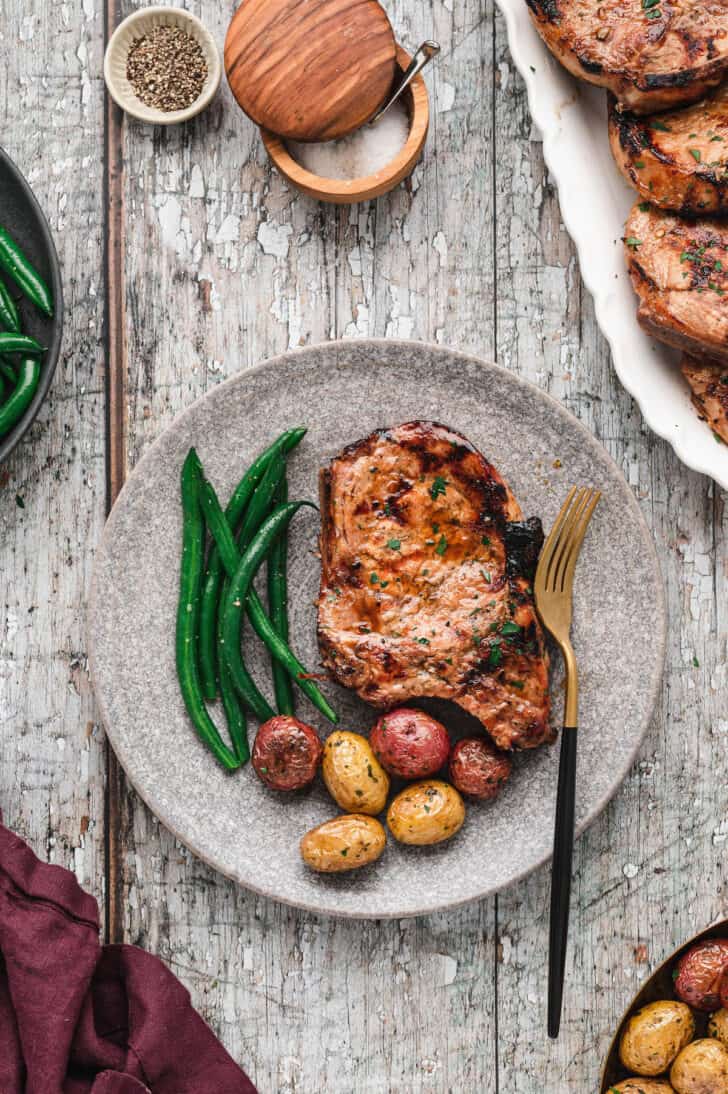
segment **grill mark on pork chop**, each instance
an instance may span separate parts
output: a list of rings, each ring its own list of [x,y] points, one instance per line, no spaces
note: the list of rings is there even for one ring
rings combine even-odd
[[[632,210],[625,229],[625,252],[633,286],[639,298],[638,319],[645,330],[657,339],[693,355],[705,356],[718,361],[728,361],[728,224],[708,218],[689,220],[638,203]]]
[[[696,101],[711,88],[717,85],[728,68],[728,7],[725,0],[661,0],[646,9],[639,0],[527,0],[530,13],[544,41],[565,67],[575,75],[611,90],[625,107],[642,114]]]
[[[322,568],[318,629],[323,661],[334,677],[376,707],[387,708],[418,697],[450,698],[479,719],[501,748],[531,748],[551,737],[549,722],[548,664],[543,635],[533,604],[531,584],[543,537],[539,520],[522,521],[519,506],[500,474],[462,436],[436,423],[416,422],[378,431],[343,450],[321,474]]]
[[[614,98],[610,98],[609,131],[611,148],[616,162],[626,180],[649,202],[686,215],[713,215],[728,212],[728,80],[713,93],[692,106],[654,116],[642,117],[620,110]]]

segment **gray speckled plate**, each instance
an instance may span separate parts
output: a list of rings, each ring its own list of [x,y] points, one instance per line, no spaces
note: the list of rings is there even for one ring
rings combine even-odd
[[[91,669],[108,736],[133,785],[160,819],[199,856],[230,877],[261,894],[320,912],[352,917],[400,917],[451,907],[495,891],[544,863],[551,853],[558,750],[548,747],[518,756],[514,776],[496,803],[470,806],[465,826],[452,843],[429,849],[405,848],[391,840],[383,858],[372,868],[332,878],[310,874],[298,857],[300,835],[338,811],[320,784],[308,793],[287,798],[266,791],[250,767],[227,776],[197,740],[186,718],[175,675],[174,638],[181,527],[178,471],[192,443],[224,499],[255,455],[283,429],[305,423],[310,431],[290,462],[291,496],[316,498],[318,467],[345,445],[379,427],[417,418],[436,419],[464,433],[506,476],[527,515],[540,515],[548,529],[571,483],[597,485],[604,493],[587,536],[577,572],[574,635],[581,681],[577,823],[581,832],[608,802],[631,766],[653,710],[663,665],[665,618],[662,584],[652,542],[629,487],[608,455],[574,417],[542,392],[498,367],[446,349],[416,343],[367,341],[328,344],[281,356],[220,385],[182,414],[151,449],[131,476],[109,518],[96,563],[90,613]],[[293,524],[290,554],[292,643],[312,669],[318,664],[314,607],[319,577],[316,514],[306,509]],[[327,687],[344,727],[365,732],[374,722],[373,712],[348,692],[331,684]],[[251,640],[246,660],[270,695],[267,655]],[[303,698],[297,713],[326,733],[328,727]],[[453,707],[440,708],[450,727],[460,730],[468,720]],[[560,669],[557,658],[552,694],[560,696]]]

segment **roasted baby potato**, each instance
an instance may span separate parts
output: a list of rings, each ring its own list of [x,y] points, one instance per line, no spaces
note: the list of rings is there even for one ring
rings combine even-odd
[[[677,1094],[728,1094],[728,1050],[717,1040],[709,1038],[695,1040],[685,1047],[674,1062],[670,1074],[670,1081]]]
[[[390,785],[389,777],[375,756],[367,739],[358,734],[346,731],[336,730],[329,735],[324,747],[322,772],[327,789],[339,806],[345,811],[375,815],[384,809]]]
[[[708,1023],[707,1030],[709,1037],[718,1039],[725,1046],[728,1048],[728,1009],[722,1008],[712,1014]]]
[[[307,832],[301,839],[300,848],[304,863],[310,868],[318,872],[329,873],[349,871],[372,863],[380,857],[386,845],[386,833],[381,823],[369,815],[349,814],[336,817]]]
[[[627,1069],[641,1076],[657,1076],[666,1072],[679,1053],[691,1040],[695,1032],[695,1023],[689,1007],[683,1003],[673,1000],[655,1001],[640,1009],[628,1020],[620,1041],[619,1052],[621,1061]]]
[[[433,775],[446,764],[450,750],[450,739],[447,730],[440,722],[419,709],[402,707],[383,715],[376,723],[370,734],[370,743],[375,753],[387,771],[404,779],[412,780],[426,778]]]
[[[695,944],[681,957],[676,966],[674,987],[677,997],[689,1005],[703,1011],[716,1011],[721,1005],[720,990],[723,973],[728,967],[728,939],[714,939]]]
[[[674,1089],[667,1080],[660,1079],[637,1077],[632,1077],[619,1082],[616,1086],[610,1087],[608,1094],[674,1094]]]
[[[322,746],[315,729],[291,716],[278,715],[263,723],[258,730],[252,752],[252,765],[260,779],[272,790],[291,791],[302,789],[313,781],[322,755]]]
[[[508,754],[499,750],[486,737],[461,739],[455,746],[450,757],[449,773],[452,783],[461,793],[482,801],[493,800],[499,793],[512,771],[512,762]]]
[[[465,807],[459,792],[447,783],[437,780],[427,780],[410,785],[396,796],[391,803],[387,815],[387,823],[392,834],[399,842],[414,845],[431,845],[449,839],[459,831],[465,819]]]

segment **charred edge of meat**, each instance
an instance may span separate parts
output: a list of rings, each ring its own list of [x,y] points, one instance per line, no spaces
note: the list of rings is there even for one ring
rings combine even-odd
[[[319,473],[319,499],[321,519],[321,529],[319,537],[319,548],[321,561],[322,573],[326,574],[329,569],[328,546],[330,539],[329,531],[330,527],[331,492],[331,471],[327,468],[323,468]]]
[[[561,16],[559,4],[559,0],[527,0],[527,4],[537,17],[541,16],[553,23],[559,23]]]
[[[506,572],[509,577],[522,577],[531,582],[535,575],[538,559],[544,540],[544,535],[541,520],[535,516],[524,521],[514,522],[506,522],[504,526],[504,541],[506,552]]]
[[[649,91],[673,88],[681,89],[697,81],[710,80],[714,75],[711,71],[712,66],[701,66],[701,69],[688,68],[669,73],[647,73],[643,79],[636,81],[636,85]],[[691,52],[689,43],[687,52]],[[684,34],[679,37],[686,38]]]
[[[632,276],[648,286],[651,291],[658,292],[660,291],[659,287],[653,278],[649,276],[640,263],[632,257],[630,263],[629,269]]]
[[[603,65],[599,62],[590,59],[580,54],[576,54],[576,58],[583,70],[592,75],[601,75],[603,71]]]
[[[640,120],[633,114],[620,110],[613,97],[610,106],[610,118],[616,129],[620,146],[628,155],[641,155],[647,150],[657,154],[645,132]]]

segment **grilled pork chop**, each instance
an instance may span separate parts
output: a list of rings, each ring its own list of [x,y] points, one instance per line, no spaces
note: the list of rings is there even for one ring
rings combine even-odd
[[[690,215],[728,214],[728,80],[713,93],[694,105],[660,115],[641,118],[632,113],[621,111],[613,97],[610,104],[609,130],[612,152],[624,177],[645,199],[661,207]]]
[[[335,678],[375,707],[388,708],[418,697],[449,698],[478,718],[500,748],[533,748],[552,736],[549,724],[548,657],[531,595],[531,583],[543,537],[539,520],[522,521],[519,505],[501,476],[465,438],[439,424],[417,421],[377,432],[343,450],[321,474],[322,570],[318,618],[319,639],[324,662]]]
[[[728,67],[728,0],[552,0],[527,0],[536,27],[549,48],[567,69],[578,77],[611,90],[624,106],[640,114],[650,113],[695,101],[717,84]]]
[[[705,419],[716,436],[728,445],[728,369],[714,363],[697,360],[686,355],[683,359],[681,369],[691,389],[692,400],[701,418]]]
[[[638,319],[645,330],[657,339],[691,354],[726,362],[728,358],[728,223],[707,218],[691,221],[640,203],[633,207],[625,229],[625,251],[633,285],[639,297]]]

